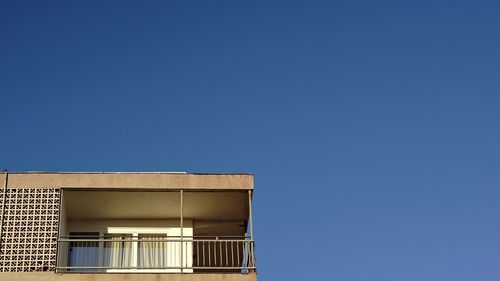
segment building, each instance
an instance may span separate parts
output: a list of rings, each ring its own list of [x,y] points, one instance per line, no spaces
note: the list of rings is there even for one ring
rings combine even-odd
[[[82,173],[60,172],[4,172],[0,177],[4,187],[1,195],[0,242],[0,281],[7,280],[67,281],[150,280],[199,280],[252,281],[257,280],[252,223],[253,174],[210,174],[151,172],[90,172]]]

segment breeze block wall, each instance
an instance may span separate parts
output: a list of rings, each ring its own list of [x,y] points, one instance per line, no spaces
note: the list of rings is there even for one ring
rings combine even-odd
[[[1,225],[0,254],[0,272],[21,272],[44,271],[55,271],[60,203],[61,196],[60,189],[50,188],[6,188],[0,194]]]

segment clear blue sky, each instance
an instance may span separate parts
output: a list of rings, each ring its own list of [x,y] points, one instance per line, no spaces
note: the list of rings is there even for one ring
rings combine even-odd
[[[0,5],[0,167],[11,170],[251,172],[256,174],[255,227],[260,280],[419,281],[500,281],[500,3],[496,1],[365,1],[324,2],[186,1],[2,1]]]

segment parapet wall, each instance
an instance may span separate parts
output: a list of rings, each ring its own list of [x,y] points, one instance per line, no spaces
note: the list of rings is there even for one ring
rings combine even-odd
[[[204,174],[140,172],[134,173],[113,173],[109,172],[103,173],[74,173],[24,172],[22,173],[8,173],[7,188],[14,188],[105,188],[109,189],[118,188],[151,189],[186,189],[209,190],[253,190],[253,175],[249,174]],[[5,179],[5,174],[0,172],[0,183],[2,187]]]

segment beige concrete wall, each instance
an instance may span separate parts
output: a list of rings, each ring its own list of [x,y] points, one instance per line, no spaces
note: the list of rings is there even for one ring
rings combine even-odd
[[[99,232],[108,233],[111,228],[165,228],[169,230],[169,236],[180,236],[180,223],[179,219],[163,219],[153,220],[149,219],[131,220],[118,220],[108,219],[96,220],[74,219],[67,220],[67,232]],[[184,231],[183,236],[193,236],[193,219],[184,219],[183,226]]]
[[[153,189],[197,189],[201,190],[208,189],[219,190],[224,189],[247,190],[253,189],[253,175],[247,174],[195,174],[173,173],[34,173],[30,172],[28,173],[9,173],[7,185],[10,188],[74,188],[107,188],[111,189],[116,188]],[[2,172],[0,175],[0,182],[3,186],[5,176]]]
[[[254,273],[248,274],[234,274],[236,273],[220,274],[216,273],[210,274],[57,274],[49,272],[32,272],[24,273],[0,273],[0,281],[83,281],[256,281],[258,276]]]

